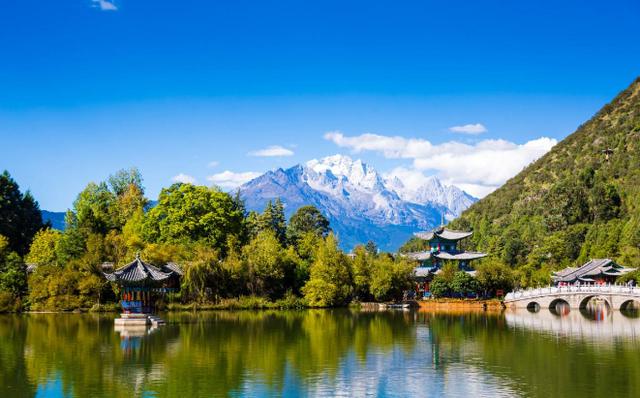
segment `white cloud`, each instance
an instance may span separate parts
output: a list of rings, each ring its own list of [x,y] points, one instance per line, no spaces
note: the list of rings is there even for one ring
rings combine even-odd
[[[248,154],[249,156],[264,157],[274,157],[291,156],[295,153],[291,150],[278,145],[274,145],[258,150],[249,152]]]
[[[175,182],[190,184],[196,184],[197,180],[192,176],[182,173],[181,173],[177,175],[173,177],[172,176],[172,181]]]
[[[348,148],[355,152],[370,151],[378,152],[389,158],[412,159],[412,169],[418,172],[433,171],[443,182],[458,186],[474,196],[482,197],[494,190],[516,174],[529,164],[547,152],[556,144],[557,140],[545,137],[532,140],[520,145],[504,140],[487,139],[474,144],[467,144],[455,141],[451,141],[435,145],[425,139],[406,138],[398,136],[386,136],[368,133],[357,136],[349,137],[339,132],[328,132],[324,137],[341,147]]]
[[[114,11],[118,10],[118,9],[115,3],[115,0],[92,0],[93,6],[93,7],[98,8],[99,8],[103,11]]]
[[[488,131],[486,127],[479,123],[474,124],[469,124],[451,127],[448,129],[452,132],[473,135],[481,134]]]
[[[219,164],[219,162],[217,161],[212,161],[207,164],[207,167],[212,168],[214,168],[218,166]]]
[[[234,172],[227,170],[226,171],[212,175],[207,177],[207,180],[223,188],[235,188],[263,174],[259,172]]]

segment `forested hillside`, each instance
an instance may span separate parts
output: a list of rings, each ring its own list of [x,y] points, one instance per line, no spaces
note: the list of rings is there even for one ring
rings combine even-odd
[[[584,262],[591,258],[611,257],[626,266],[640,267],[640,78],[600,110],[595,116],[558,144],[547,154],[529,166],[499,189],[473,205],[451,224],[452,229],[473,229],[474,234],[468,245],[491,255],[518,269],[524,284],[545,282],[550,270]],[[500,167],[499,162],[487,167]]]

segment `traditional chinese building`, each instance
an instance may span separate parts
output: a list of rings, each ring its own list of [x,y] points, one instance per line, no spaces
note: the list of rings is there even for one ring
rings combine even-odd
[[[470,265],[471,261],[485,257],[486,253],[466,251],[460,249],[460,241],[472,235],[473,232],[458,231],[446,229],[443,225],[431,231],[415,233],[415,236],[428,242],[429,246],[429,251],[415,252],[406,254],[407,257],[417,260],[420,264],[414,271],[414,277],[418,286],[418,292],[428,296],[429,288],[429,284],[435,274],[439,274],[444,261],[453,261],[457,263],[459,269],[468,273],[473,276],[476,273]]]
[[[134,261],[110,273],[104,273],[106,279],[118,285],[120,293],[120,301],[122,308],[122,315],[120,319],[116,319],[116,324],[125,322],[129,324],[140,323],[149,321],[148,315],[154,313],[156,300],[167,292],[178,288],[182,272],[176,264],[170,263],[162,267],[159,267],[146,263],[137,256]]]
[[[551,277],[555,285],[593,284],[598,284],[615,283],[617,278],[627,273],[636,270],[632,268],[626,268],[616,263],[610,259],[593,259],[579,267],[569,267],[559,271],[552,273]]]

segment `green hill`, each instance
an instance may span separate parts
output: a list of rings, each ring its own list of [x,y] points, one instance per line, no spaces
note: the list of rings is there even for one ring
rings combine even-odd
[[[547,154],[529,166],[499,189],[473,205],[451,224],[452,228],[473,229],[474,234],[467,246],[484,251],[512,266],[520,269],[523,284],[531,284],[537,277],[542,283],[550,270],[584,262],[590,258],[607,257],[615,259],[625,266],[640,266],[640,77],[611,102],[602,108],[595,116],[558,144]],[[487,167],[501,167],[498,162]]]

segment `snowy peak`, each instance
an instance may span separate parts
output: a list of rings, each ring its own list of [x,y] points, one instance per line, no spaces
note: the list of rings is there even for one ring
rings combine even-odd
[[[319,160],[314,159],[306,163],[307,168],[318,174],[326,174],[329,172],[338,179],[346,182],[355,187],[367,190],[380,190],[384,189],[382,179],[375,169],[364,163],[359,159],[354,161],[349,156],[341,155],[332,155]]]
[[[288,217],[302,205],[314,205],[329,218],[333,229],[338,235],[344,248],[348,248],[371,239],[387,250],[394,250],[418,229],[430,229],[439,224],[443,215],[448,219],[456,217],[476,200],[456,187],[443,184],[435,177],[426,178],[416,187],[415,181],[403,181],[402,175],[385,179],[372,167],[361,161],[342,155],[335,155],[319,159],[311,160],[302,165],[271,171],[241,186],[240,191],[248,209],[262,211],[269,200],[280,198],[284,203]]]
[[[407,187],[396,175],[386,181],[389,186],[396,191],[399,196],[404,200],[412,203],[423,204],[429,203],[443,206],[447,208],[450,212],[445,216],[449,219],[457,217],[472,204],[477,200],[477,199],[455,186],[443,184],[436,176],[428,176],[423,183],[417,187],[413,188]]]

